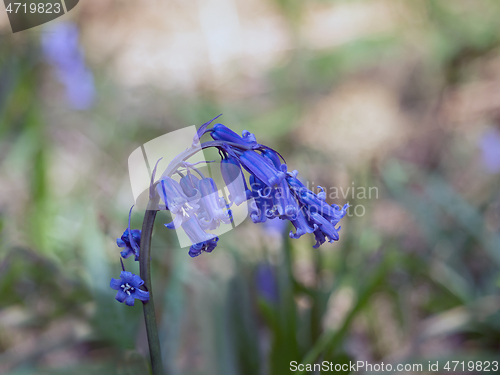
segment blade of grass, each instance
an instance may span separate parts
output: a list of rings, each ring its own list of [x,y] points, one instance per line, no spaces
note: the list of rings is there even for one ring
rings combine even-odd
[[[354,319],[357,315],[364,307],[368,302],[371,296],[384,280],[387,271],[389,267],[388,261],[384,261],[376,270],[368,283],[359,295],[357,302],[345,318],[340,329],[334,332],[328,331],[323,332],[315,344],[304,357],[301,364],[308,364],[313,363],[324,351],[328,354],[334,351],[344,337],[351,325]],[[302,374],[306,371],[303,371],[298,374]]]

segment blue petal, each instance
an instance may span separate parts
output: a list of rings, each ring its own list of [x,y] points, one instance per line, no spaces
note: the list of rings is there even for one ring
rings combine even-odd
[[[138,260],[140,250],[139,246],[141,238],[141,230],[131,230],[127,228],[122,235],[120,239],[117,239],[117,245],[121,248],[126,247],[121,253],[122,258],[128,258],[130,255],[135,254],[135,260]]]
[[[126,249],[120,252],[121,256],[125,259],[127,259],[130,255],[135,254],[135,253],[131,247],[127,247]]]
[[[295,177],[289,175],[289,176],[286,177],[286,179],[291,189],[297,194],[299,194],[303,191],[308,191],[308,190],[305,185],[304,185]]]
[[[181,178],[180,183],[184,193],[189,197],[192,197],[196,195],[198,191],[197,189],[199,180],[197,177],[190,173],[185,176]]]
[[[267,220],[268,214],[273,207],[274,204],[271,196],[272,192],[268,192],[267,195],[265,190],[272,190],[267,186],[259,179],[251,174],[250,179],[250,183],[255,204],[253,205],[252,210],[250,214],[251,218],[254,223],[264,222]]]
[[[131,272],[127,271],[121,271],[120,278],[121,278],[123,283],[130,283],[133,277],[133,274]]]
[[[125,303],[126,303],[126,305],[130,306],[134,306],[135,298],[134,299],[134,294],[131,293],[130,295],[127,295]]]
[[[311,216],[311,220],[317,224],[318,224],[321,231],[325,235],[329,237],[330,241],[330,242],[339,240],[338,230],[329,221],[319,214],[314,212],[309,216]]]
[[[238,206],[247,200],[250,194],[250,192],[247,187],[244,177],[241,170],[241,166],[235,158],[228,156],[222,160],[220,165],[221,171],[222,176],[225,182],[230,194],[229,199],[233,202]]]
[[[252,143],[241,137],[236,133],[224,125],[219,123],[214,126],[211,135],[214,140],[217,140],[230,142],[245,145]]]
[[[294,234],[291,230],[289,234],[290,238],[292,238],[296,239],[307,233],[311,233],[315,230],[314,229],[308,222],[302,210],[300,210],[297,214],[296,218],[294,220],[290,220],[296,229],[296,233]]]
[[[242,136],[243,138],[246,142],[251,143],[256,143],[256,138],[254,134],[249,132],[250,131],[244,130],[243,129]]]
[[[292,220],[296,218],[299,208],[297,202],[295,198],[291,192],[288,184],[286,180],[282,180],[279,184],[278,188],[277,193],[274,198],[274,203],[277,207],[280,217],[284,219],[288,219]]]
[[[319,228],[314,231],[315,238],[317,242],[316,243],[313,247],[313,248],[317,248],[326,241],[325,237]]]
[[[122,303],[123,303],[126,298],[127,298],[127,294],[121,289],[119,289],[115,297],[116,300]]]
[[[262,181],[267,185],[272,187],[274,185],[278,183],[286,176],[283,172],[278,170],[269,163],[263,156],[252,150],[247,151],[243,152],[239,159],[243,167],[250,173],[258,178]]]
[[[270,162],[260,154],[252,150],[247,151],[243,152],[239,159],[242,165],[245,169],[267,185],[268,186],[272,186],[280,182],[284,177],[285,179],[286,174],[272,166]]]
[[[141,230],[137,230],[135,229],[130,232],[132,232],[132,236],[136,242],[140,243],[141,237]]]
[[[182,223],[182,227],[187,235],[190,239],[193,244],[201,243],[211,239],[211,238],[215,237],[214,235],[207,233],[202,229],[198,220],[196,217],[191,217],[190,219]]]
[[[130,228],[131,214],[132,210],[134,206],[132,206],[129,212],[128,225],[128,235],[129,245],[134,251],[137,255],[139,252],[139,245],[134,238],[133,233]]]
[[[281,165],[281,160],[279,156],[274,150],[270,149],[265,149],[262,153],[263,156],[270,161],[273,166],[278,169],[280,169]]]
[[[205,252],[211,253],[209,252],[211,252],[216,248],[217,244],[217,243],[219,239],[220,238],[216,237],[208,241],[206,241],[206,245]]]
[[[143,301],[148,301],[149,299],[149,292],[144,291],[140,289],[136,289],[134,295],[135,298],[140,300]]]
[[[189,255],[193,258],[199,256],[202,252],[202,248],[201,244],[195,244],[191,246],[188,252]]]
[[[130,285],[137,289],[144,284],[144,282],[141,278],[140,276],[133,274],[133,275],[130,282],[129,280],[129,283]]]
[[[207,252],[209,253],[213,251],[217,245],[217,243],[219,239],[217,236],[213,238],[206,241],[195,244],[192,245],[189,250],[188,254],[193,258],[200,255],[203,252]]]
[[[202,198],[203,206],[205,209],[206,217],[199,220],[203,228],[213,230],[219,227],[221,222],[226,224],[230,224],[230,218],[227,211],[225,203],[221,206],[221,199],[216,185],[212,178],[204,178],[199,181],[199,190]]]
[[[110,287],[115,290],[119,290],[122,284],[122,283],[121,279],[116,279],[112,278],[110,282]]]

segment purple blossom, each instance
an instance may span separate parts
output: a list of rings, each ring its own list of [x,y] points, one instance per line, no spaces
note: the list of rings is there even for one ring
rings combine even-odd
[[[313,233],[315,228],[311,226],[303,212],[303,210],[300,210],[297,215],[295,219],[291,220],[290,220],[296,229],[296,233],[293,233],[293,231],[290,231],[289,236],[290,238],[297,239],[301,237],[303,235],[309,233]]]
[[[217,245],[219,238],[215,237],[208,240],[195,244],[193,244],[190,248],[188,253],[191,257],[195,257],[199,255],[203,252],[205,252],[209,253],[213,251]]]
[[[189,174],[181,178],[180,182],[180,186],[181,186],[183,191],[186,195],[186,196],[191,198],[192,197],[197,196],[199,193],[198,187],[199,179],[191,173],[189,173]]]
[[[216,185],[212,178],[202,178],[198,184],[204,209],[199,216],[200,223],[202,227],[212,230],[217,229],[220,225],[220,223],[229,224],[231,223],[231,212],[227,209],[225,199],[219,196],[218,190]]]
[[[267,185],[271,187],[276,184],[280,182],[286,175],[282,171],[277,169],[273,166],[260,154],[253,150],[249,150],[243,152],[239,159],[240,163],[250,174],[254,175]]]
[[[160,180],[157,186],[157,191],[159,195],[164,202],[167,209],[171,211],[175,216],[172,222],[165,225],[171,229],[178,228],[183,223],[191,218],[193,214],[197,212],[200,207],[201,206],[197,204],[200,198],[200,194],[199,193],[191,197],[188,197],[178,182],[169,177]]]
[[[48,26],[41,35],[41,44],[43,53],[47,61],[54,66],[58,80],[65,86],[66,92],[66,96],[70,106],[74,109],[83,110],[90,108],[93,103],[95,95],[94,79],[92,73],[85,64],[83,53],[79,43],[79,32],[77,27],[74,23],[68,22],[57,22]]]
[[[218,140],[240,144],[248,145],[251,144],[256,144],[256,140],[254,135],[246,131],[243,132],[243,138],[229,128],[219,123],[214,126],[211,130],[211,135],[214,140]]]
[[[116,240],[117,246],[121,248],[126,248],[121,252],[121,256],[126,259],[133,254],[135,255],[135,260],[138,261],[139,257],[139,248],[138,244],[140,244],[141,236],[141,230],[131,230],[127,228],[121,237]]]
[[[220,197],[215,182],[210,178],[205,178],[199,179],[190,172],[187,175],[182,177],[180,183],[169,177],[161,179],[157,185],[156,189],[160,197],[165,203],[165,207],[173,213],[175,217],[171,223],[165,224],[169,229],[173,229],[181,227],[185,232],[193,245],[191,247],[188,254],[193,257],[197,256],[203,252],[210,252],[216,247],[218,239],[215,235],[206,232],[206,230],[212,230],[218,228],[221,222],[227,224],[231,223],[232,217],[224,198]]]
[[[480,146],[482,153],[482,160],[485,167],[488,172],[492,174],[500,173],[500,131],[496,129],[491,129],[484,134],[480,140]]]
[[[141,230],[131,230],[130,225],[131,214],[133,207],[132,206],[129,212],[128,225],[127,229],[126,229],[121,237],[116,240],[117,246],[121,248],[126,248],[121,252],[121,256],[126,259],[133,254],[135,255],[135,260],[138,261],[140,252]]]
[[[134,306],[135,298],[145,302],[149,300],[149,292],[141,290],[140,287],[145,283],[139,276],[126,271],[122,271],[119,279],[112,278],[110,282],[110,287],[113,289],[118,291],[115,297],[116,300],[122,303],[125,302],[129,306]]]
[[[270,191],[266,192],[265,190],[271,190],[259,179],[253,175],[250,175],[250,184],[252,191],[252,195],[254,199],[251,208],[250,216],[253,222],[256,223],[265,222],[268,217],[273,217],[271,210],[274,204],[271,195]]]
[[[231,156],[226,156],[221,162],[221,173],[228,189],[230,194],[229,197],[230,201],[238,206],[249,199],[252,193],[249,191],[242,173],[241,166],[235,158]]]
[[[277,285],[276,278],[273,268],[269,265],[265,264],[259,264],[256,269],[255,276],[255,282],[256,286],[257,294],[268,302],[274,303],[278,301],[278,289]]]
[[[197,217],[193,216],[182,224],[183,229],[193,244],[197,244],[205,242],[212,239],[216,237],[215,235],[206,232],[201,226]]]

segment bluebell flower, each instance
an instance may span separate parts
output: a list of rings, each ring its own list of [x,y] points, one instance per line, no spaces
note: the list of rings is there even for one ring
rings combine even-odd
[[[242,135],[243,140],[247,142],[248,143],[257,143],[256,138],[254,134],[246,130],[243,130]]]
[[[231,219],[230,210],[227,209],[227,205],[223,197],[220,197],[217,187],[212,178],[202,178],[198,184],[204,211],[198,216],[200,223],[203,228],[213,230],[219,228],[221,221],[225,224],[231,224]]]
[[[116,240],[117,245],[121,248],[126,248],[121,252],[121,256],[126,259],[133,254],[135,255],[135,260],[138,261],[139,257],[139,248],[138,244],[140,244],[141,238],[141,230],[131,230],[127,228],[121,237]]]
[[[60,82],[65,86],[67,99],[71,107],[78,110],[84,110],[90,108],[93,104],[95,93],[94,80],[92,72],[86,66],[81,48],[78,41],[79,37],[79,32],[77,27],[74,23],[68,22],[58,22],[48,26],[42,34],[41,39],[42,50],[48,62],[55,67],[57,76]]]
[[[116,300],[122,303],[125,302],[129,306],[134,306],[135,298],[145,302],[149,300],[149,292],[141,290],[140,287],[145,283],[139,276],[126,271],[122,271],[119,279],[112,278],[110,284],[111,288],[118,291],[115,297]]]
[[[337,241],[339,240],[338,230],[341,228],[335,228],[335,224],[331,223],[328,219],[321,215],[316,212],[310,213],[311,221],[316,225],[315,236],[317,232],[323,235],[322,240],[314,246],[318,247],[327,240],[330,242]]]
[[[284,219],[288,219],[292,220],[295,219],[299,210],[299,206],[297,201],[290,189],[290,187],[286,179],[280,181],[278,186],[275,190],[274,197],[275,208],[278,216]],[[282,169],[286,174],[286,165],[282,163]]]
[[[239,163],[233,156],[227,156],[222,159],[220,167],[222,176],[230,194],[229,197],[230,201],[238,206],[242,203],[246,201],[251,197],[251,193],[247,186]]]
[[[316,194],[309,190],[296,178],[292,176],[287,176],[287,181],[290,187],[293,191],[296,198],[301,205],[308,207],[309,214],[311,211],[318,212],[322,215],[328,216],[332,218],[336,218],[340,219],[346,214],[338,210],[338,206],[334,205],[329,205],[326,201],[326,195],[324,192],[323,188],[319,187],[321,191],[319,196]]]
[[[198,219],[195,215],[188,220],[182,223],[182,227],[185,232],[191,241],[192,245],[193,244],[201,243],[210,240],[216,236],[205,231],[200,224]]]
[[[199,196],[200,194],[198,189],[199,178],[198,178],[191,173],[188,173],[186,176],[182,177],[180,181],[180,185],[183,191],[186,195],[186,196],[190,198],[192,197]]]
[[[257,294],[268,302],[273,303],[277,303],[279,298],[278,291],[278,287],[275,273],[271,265],[264,264],[259,264],[256,269],[255,276],[255,282],[256,286]]]
[[[178,228],[184,222],[190,219],[194,213],[196,213],[200,207],[197,203],[201,196],[198,192],[195,196],[189,197],[187,196],[178,182],[169,177],[167,177],[160,180],[157,186],[157,191],[160,197],[164,202],[168,210],[175,215],[175,216],[172,222],[165,225],[171,229]]]
[[[250,185],[252,190],[253,202],[251,209],[250,216],[253,222],[256,223],[265,222],[268,217],[273,218],[274,216],[272,210],[274,203],[271,194],[272,189],[265,184],[258,178],[253,175],[250,175]]]
[[[221,222],[229,224],[232,219],[224,198],[220,197],[214,181],[210,178],[205,178],[199,179],[190,172],[181,178],[180,183],[169,177],[164,178],[160,180],[156,187],[161,199],[165,202],[166,208],[176,215],[172,222],[165,225],[170,229],[175,229],[181,227],[187,235],[193,245],[190,249],[189,254],[193,257],[198,255],[202,252],[210,252],[216,247],[218,239],[215,235],[206,232],[207,229],[214,229],[218,228]]]
[[[232,130],[220,123],[215,125],[211,131],[211,135],[214,140],[218,140],[240,144],[247,145],[251,145],[256,144],[255,136],[247,131],[243,131],[243,137],[240,136]]]
[[[219,238],[215,237],[208,240],[195,244],[192,245],[189,250],[188,254],[193,258],[199,255],[203,252],[205,252],[209,253],[213,251],[217,245]]]
[[[257,177],[261,181],[265,183],[266,185],[271,187],[279,182],[287,175],[273,166],[260,154],[253,150],[247,150],[240,155],[239,160],[242,166],[251,174]]]
[[[272,165],[277,169],[281,169],[281,161],[280,157],[277,152],[271,149],[267,148],[262,151],[262,155],[271,162]]]
[[[133,254],[135,255],[135,260],[138,261],[140,252],[141,230],[131,230],[130,227],[131,211],[132,213],[133,205],[129,212],[128,224],[128,228],[124,232],[122,236],[116,240],[117,246],[121,248],[126,248],[121,252],[121,256],[126,259]]]
[[[296,232],[290,231],[289,235],[291,239],[292,238],[296,239],[300,238],[303,234],[313,233],[315,229],[314,224],[312,227],[306,217],[307,213],[305,215],[304,212],[304,206],[297,214],[297,215],[294,219],[290,220],[296,229]]]
[[[289,186],[296,198],[301,208],[296,218],[292,222],[296,229],[296,233],[290,232],[290,238],[298,238],[304,234],[313,232],[316,239],[315,249],[327,241],[331,242],[339,240],[338,232],[340,227],[336,228],[337,223],[345,216],[348,205],[346,203],[342,209],[336,204],[330,205],[326,203],[326,194],[323,188],[318,186],[320,193],[316,194],[309,190],[296,178],[297,174],[295,170],[293,173],[288,175],[286,179]]]
[[[492,174],[500,173],[500,131],[496,129],[491,129],[482,136],[480,140],[480,145],[482,153],[482,160],[483,164],[488,172]]]

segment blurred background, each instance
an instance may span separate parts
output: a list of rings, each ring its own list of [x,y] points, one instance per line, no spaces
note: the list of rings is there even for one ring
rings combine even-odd
[[[158,214],[153,239],[153,281],[164,361],[169,374],[278,375],[290,373],[290,361],[417,363],[456,361],[499,360],[500,339],[500,2],[495,0],[413,1],[383,0],[248,0],[167,1],[83,0],[70,13],[40,27],[12,34],[4,8],[0,4],[0,374],[147,374],[147,344],[140,302],[132,308],[116,302],[108,281],[121,271],[116,240],[126,228],[128,210],[134,202],[127,170],[127,156],[140,145],[163,134],[195,124],[200,125],[222,112],[221,122],[236,131],[249,130],[263,143],[279,151],[304,181],[327,187],[328,202],[353,206],[341,223],[340,241],[313,249],[313,235],[290,241],[287,226],[246,223],[221,237],[215,252],[191,259],[164,224],[170,218],[164,213]],[[143,212],[134,211],[131,228],[140,228]],[[137,273],[139,267],[129,258],[125,267]]]

